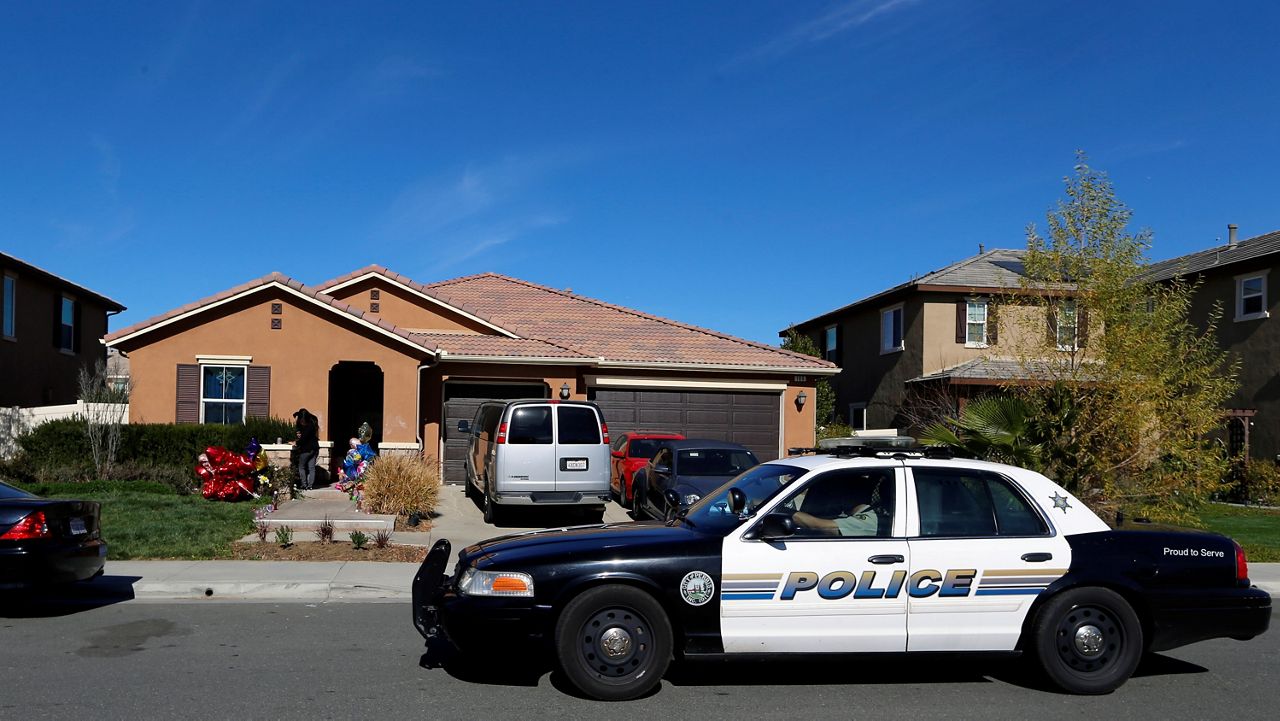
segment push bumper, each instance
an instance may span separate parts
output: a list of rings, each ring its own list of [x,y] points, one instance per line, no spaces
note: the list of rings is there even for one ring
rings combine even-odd
[[[1152,599],[1152,629],[1151,651],[1164,651],[1199,641],[1217,638],[1250,639],[1268,631],[1272,610],[1272,601],[1268,593],[1255,586],[1210,594],[1190,593],[1162,595]]]

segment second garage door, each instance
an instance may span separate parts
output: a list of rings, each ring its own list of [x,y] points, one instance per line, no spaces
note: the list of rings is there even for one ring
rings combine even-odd
[[[752,450],[761,462],[778,458],[780,401],[778,393],[754,393],[699,391],[627,390],[592,388],[588,397],[597,403],[604,413],[611,435],[633,430],[676,431],[690,438],[706,438],[738,443]]]

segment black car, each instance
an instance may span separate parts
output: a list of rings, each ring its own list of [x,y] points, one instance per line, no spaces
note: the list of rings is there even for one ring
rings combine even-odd
[[[442,636],[467,654],[509,657],[521,641],[539,643],[577,689],[597,699],[622,700],[643,695],[658,684],[673,656],[778,654],[783,655],[978,653],[1025,657],[1066,692],[1105,694],[1125,683],[1145,655],[1212,638],[1250,639],[1268,630],[1272,598],[1249,582],[1246,555],[1230,538],[1211,533],[1111,530],[1077,498],[1039,473],[1001,464],[938,458],[926,451],[853,449],[836,454],[792,457],[757,465],[663,524],[654,521],[549,530],[491,539],[461,550],[454,575],[444,575],[451,551],[447,539],[437,542],[413,581],[413,623],[432,649]]]
[[[100,505],[96,502],[60,499],[44,499],[0,481],[0,591],[74,582],[90,579],[102,574],[108,547],[100,535]]]
[[[637,519],[645,518],[664,519],[684,508],[691,505],[729,480],[759,463],[754,454],[742,445],[716,440],[687,439],[662,441],[650,462],[634,475],[634,514]]]

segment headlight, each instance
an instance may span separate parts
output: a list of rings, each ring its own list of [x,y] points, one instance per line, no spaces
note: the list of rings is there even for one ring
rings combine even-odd
[[[458,584],[459,592],[468,595],[483,596],[534,597],[534,585],[530,574],[515,572],[499,572],[485,571],[467,568]]]
[[[699,501],[701,497],[699,494],[693,493],[685,495],[683,500],[685,505],[691,505]]]

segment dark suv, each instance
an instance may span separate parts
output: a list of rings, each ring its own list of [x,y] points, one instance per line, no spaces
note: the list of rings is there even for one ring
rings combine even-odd
[[[723,441],[702,439],[663,441],[651,460],[643,470],[637,471],[634,481],[634,515],[637,519],[647,517],[665,519],[670,514],[690,505],[739,474],[757,465],[759,461],[750,450],[740,445]],[[668,495],[668,491],[674,491],[675,498]]]

